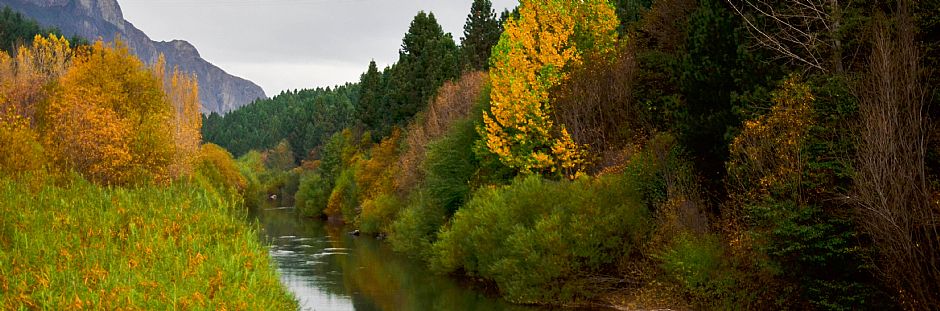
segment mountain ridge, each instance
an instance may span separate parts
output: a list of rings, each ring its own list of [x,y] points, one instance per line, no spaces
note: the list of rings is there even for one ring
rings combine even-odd
[[[100,38],[109,42],[118,35],[144,63],[153,64],[162,53],[169,67],[178,66],[182,71],[196,74],[199,84],[200,98],[204,113],[214,112],[223,114],[248,104],[258,98],[268,98],[261,87],[250,81],[230,74],[202,58],[195,46],[184,40],[156,41],[125,19],[117,0],[0,0],[0,6],[6,6],[36,20],[42,25],[58,27],[66,36],[76,35],[93,40]]]

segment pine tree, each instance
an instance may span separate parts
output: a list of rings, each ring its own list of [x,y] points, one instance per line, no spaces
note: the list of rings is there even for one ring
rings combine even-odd
[[[384,125],[387,114],[387,107],[382,99],[385,92],[382,73],[378,71],[375,61],[370,62],[368,70],[361,76],[360,80],[359,103],[356,107],[357,118],[365,128],[373,132],[381,130]]]
[[[459,73],[458,55],[459,51],[451,35],[443,32],[433,13],[426,13],[422,11],[417,14],[404,38],[398,62],[392,71],[389,89],[389,106],[392,124],[402,125],[419,111],[425,107],[428,101],[445,81],[451,80],[457,77]]]
[[[497,42],[502,31],[500,22],[495,12],[492,8],[492,4],[490,0],[474,0],[471,9],[464,26],[464,34],[461,40],[461,45],[464,67],[473,70],[484,70],[488,68],[488,60],[490,56],[492,48]]]

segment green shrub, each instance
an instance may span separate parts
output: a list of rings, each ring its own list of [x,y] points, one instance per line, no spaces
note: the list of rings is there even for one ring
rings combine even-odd
[[[426,192],[420,190],[412,193],[408,205],[400,212],[398,217],[392,224],[389,240],[394,250],[408,255],[414,258],[428,260],[432,255],[432,243],[437,240],[437,234],[440,228],[444,223],[446,218],[444,209],[441,205],[434,203]]]
[[[381,193],[376,197],[362,203],[362,211],[359,217],[360,229],[364,234],[375,234],[388,231],[388,227],[402,203],[395,194]]]
[[[892,309],[890,299],[873,284],[876,284],[871,274],[863,273],[868,269],[866,249],[859,247],[857,231],[849,220],[825,215],[821,209],[812,205],[801,207],[792,202],[770,202],[752,205],[747,208],[748,212],[753,218],[752,234],[761,242],[758,246],[758,251],[768,257],[769,261],[763,265],[767,271],[776,276],[789,280],[795,287],[795,295],[819,309],[836,310],[853,310],[865,307],[876,307],[880,309]],[[799,270],[798,274],[791,273]]]
[[[336,181],[328,200],[326,214],[331,217],[343,216],[344,222],[351,223],[355,220],[358,213],[358,190],[355,181],[355,168],[350,168],[342,171]]]
[[[662,261],[661,265],[667,276],[682,286],[684,290],[696,298],[703,299],[715,298],[722,290],[721,278],[728,276],[722,271],[723,255],[720,241],[716,236],[708,235],[697,237],[690,234],[681,234],[676,236],[667,248],[659,257]]]
[[[310,217],[319,217],[324,216],[324,211],[327,205],[332,187],[329,181],[325,179],[318,173],[308,173],[301,178],[299,187],[295,197],[295,206],[300,210],[303,215]]]
[[[470,193],[470,180],[477,171],[478,163],[473,152],[474,142],[479,138],[472,121],[466,120],[458,123],[441,139],[432,143],[428,147],[426,159],[424,163],[426,174],[425,182],[423,186],[427,191],[429,196],[438,204],[444,207],[449,215],[453,215],[460,206],[464,204]]]
[[[567,181],[555,182],[530,176],[517,180],[507,187],[480,189],[467,204],[456,213],[450,227],[443,229],[433,246],[432,267],[441,272],[464,271],[470,275],[493,280],[508,300],[523,303],[548,303],[589,297],[595,292],[581,282],[587,275],[598,272],[616,260],[630,254],[634,248],[650,231],[649,213],[640,200],[634,181],[621,175],[595,179],[584,178],[571,182]]]

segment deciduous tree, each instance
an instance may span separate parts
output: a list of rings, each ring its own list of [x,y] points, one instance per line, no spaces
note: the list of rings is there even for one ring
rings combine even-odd
[[[131,54],[123,43],[118,40],[112,45],[107,45],[100,41],[79,54],[67,72],[62,76],[45,112],[46,121],[45,142],[56,166],[61,170],[73,169],[84,174],[88,179],[105,184],[123,184],[131,182],[164,182],[169,180],[168,166],[172,161],[174,149],[171,125],[172,111],[161,86],[162,82],[138,59]]]
[[[570,177],[577,175],[581,170],[586,158],[581,147],[575,144],[564,127],[556,126],[552,119],[552,108],[549,98],[549,90],[566,79],[568,66],[579,64],[585,52],[603,55],[612,51],[616,43],[618,22],[612,6],[606,1],[584,1],[576,2],[556,0],[540,1],[522,1],[519,10],[519,17],[507,21],[504,32],[492,55],[490,76],[492,84],[490,111],[484,115],[484,126],[479,129],[484,138],[482,147],[494,154],[508,166],[526,173],[561,174]]]

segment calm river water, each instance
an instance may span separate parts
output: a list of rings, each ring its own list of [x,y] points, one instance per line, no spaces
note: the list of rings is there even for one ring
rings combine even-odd
[[[541,310],[533,307],[513,305],[474,290],[452,278],[431,273],[420,263],[392,251],[387,243],[366,237],[354,237],[346,233],[342,227],[328,225],[323,222],[298,217],[294,209],[269,210],[255,213],[261,224],[263,237],[269,242],[271,255],[276,263],[282,281],[297,297],[303,310],[331,311],[338,310]]]

